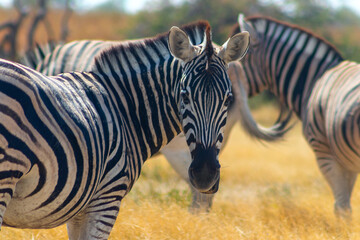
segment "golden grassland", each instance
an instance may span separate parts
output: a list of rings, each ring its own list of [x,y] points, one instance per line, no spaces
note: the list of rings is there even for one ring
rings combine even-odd
[[[360,239],[360,191],[359,186],[355,187],[352,203],[353,207],[353,219],[352,224],[347,224],[335,218],[333,212],[333,199],[330,190],[318,169],[312,152],[302,137],[300,124],[297,124],[284,140],[277,143],[265,144],[251,139],[243,133],[240,126],[236,126],[232,132],[229,142],[221,155],[222,172],[220,189],[215,198],[213,208],[209,214],[194,215],[188,212],[188,206],[191,200],[189,190],[185,182],[180,179],[170,167],[166,160],[160,155],[146,162],[141,176],[128,196],[123,200],[119,216],[111,234],[110,239],[232,239],[244,239],[248,240],[265,239],[306,239],[310,240],[341,239]],[[66,227],[62,226],[57,228],[48,230],[28,230],[14,229],[3,227],[0,233],[0,239],[34,239],[38,240],[67,239]],[[257,119],[268,126],[275,117],[278,111],[273,107],[268,106],[255,110],[254,114]]]

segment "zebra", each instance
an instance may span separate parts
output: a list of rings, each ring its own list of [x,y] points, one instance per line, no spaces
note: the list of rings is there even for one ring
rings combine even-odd
[[[238,66],[239,76],[246,76],[238,81],[246,80],[244,84],[250,97],[266,89],[270,90],[283,105],[292,110],[302,122],[303,135],[314,152],[320,171],[330,186],[335,200],[334,211],[337,216],[347,219],[351,218],[351,207],[350,200],[357,174],[360,170],[359,126],[360,102],[359,90],[360,82],[360,64],[344,60],[335,47],[323,39],[308,31],[297,26],[270,18],[257,16],[244,19],[244,15],[240,15],[238,23],[232,34],[247,30],[250,34],[251,41],[249,52]]]
[[[57,45],[52,42],[44,45],[39,45],[34,49],[28,51],[22,59],[22,63],[46,75],[57,75],[63,72],[80,71],[90,71],[92,68],[97,55],[101,54],[101,52],[112,47],[141,41],[141,38],[136,40],[116,41],[88,40],[79,40]],[[291,114],[286,115],[282,113],[278,120],[273,126],[268,129],[256,124],[252,117],[247,104],[247,100],[241,97],[241,87],[235,75],[238,65],[234,62],[230,62],[228,71],[232,85],[232,92],[234,101],[230,101],[226,125],[224,128],[224,140],[222,146],[225,146],[231,130],[236,123],[241,119],[243,128],[252,136],[267,141],[275,141],[281,139],[286,132],[291,129],[286,127],[291,118]],[[189,180],[188,169],[191,163],[191,156],[184,134],[178,134],[170,143],[163,147],[160,151],[165,157],[176,172],[189,184],[192,194],[192,202],[189,208],[191,212],[209,211],[212,204],[214,194],[203,194],[193,187]],[[196,43],[198,41],[194,35],[190,35],[191,41]]]
[[[188,173],[192,183],[200,191],[213,193],[218,190],[220,173],[218,157],[231,96],[231,84],[226,71],[227,63],[241,59],[247,53],[250,35],[246,32],[235,35],[219,48],[214,48],[211,42],[210,25],[206,22],[198,22],[181,28],[172,27],[169,32],[156,37],[107,49],[96,57],[92,71],[65,73],[57,76],[49,77],[22,65],[5,60],[0,60],[0,221],[4,226],[20,228],[52,228],[66,223],[69,239],[107,239],[118,214],[121,200],[130,190],[138,177],[145,160],[154,154],[180,132],[184,132],[193,160]],[[193,45],[187,34],[195,35],[202,44]]]

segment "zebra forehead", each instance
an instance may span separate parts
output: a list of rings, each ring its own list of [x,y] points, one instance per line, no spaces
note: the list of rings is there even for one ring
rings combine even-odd
[[[182,85],[186,88],[190,89],[195,95],[197,94],[201,95],[207,92],[212,92],[216,95],[218,96],[222,96],[228,92],[231,91],[231,82],[225,70],[223,71],[211,71],[213,72],[207,71],[203,71],[195,76],[195,78],[188,78],[184,79]]]
[[[189,75],[194,77],[183,78],[182,85],[187,86],[197,87],[201,87],[214,86],[212,87],[219,86],[217,85],[224,87],[222,88],[227,88],[231,86],[231,82],[225,70],[224,71],[214,70],[210,71],[204,70],[194,75]]]
[[[228,78],[221,81],[211,80],[207,78],[200,78],[196,81],[189,81],[188,87],[193,91],[194,96],[201,96],[205,94],[212,94],[215,96],[222,96],[231,90],[231,83],[229,79]]]

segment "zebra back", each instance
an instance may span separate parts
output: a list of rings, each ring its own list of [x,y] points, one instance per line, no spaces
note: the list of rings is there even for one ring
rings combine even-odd
[[[308,92],[319,77],[328,69],[334,66],[344,60],[340,53],[333,45],[323,38],[315,34],[308,30],[295,25],[268,17],[260,16],[254,16],[244,19],[240,13],[239,19],[239,23],[235,24],[232,35],[245,30],[251,32],[252,43],[250,47],[250,53],[242,63],[244,67],[250,96],[257,94],[266,88],[281,98],[286,97],[281,101],[289,107],[294,107],[297,114],[301,111],[302,99],[293,99],[291,98],[300,97],[293,94],[289,94],[288,90],[294,90],[298,93],[304,93],[303,97],[309,94]],[[250,63],[261,73],[255,73],[254,68],[250,70]],[[289,89],[290,85],[295,85],[296,89]],[[295,100],[298,102],[296,107],[292,104]],[[281,95],[286,94],[286,96]]]
[[[24,65],[37,70],[47,75],[55,75],[66,72],[77,71],[90,71],[94,63],[95,57],[103,51],[109,48],[116,46],[120,44],[125,45],[129,43],[140,42],[144,39],[133,39],[135,40],[114,41],[92,40],[83,40],[75,41],[65,44],[57,44],[53,41],[48,42],[47,44],[41,45],[37,44],[35,48],[27,51],[20,61]],[[182,26],[182,29],[187,33],[190,40],[193,45],[199,45],[203,40],[204,35],[199,28],[193,28],[195,22]],[[198,21],[203,25],[206,21]]]

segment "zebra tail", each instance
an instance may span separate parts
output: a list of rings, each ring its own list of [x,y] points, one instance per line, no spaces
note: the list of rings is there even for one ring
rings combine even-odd
[[[269,141],[267,142],[276,141],[282,139],[285,134],[296,124],[294,123],[288,126],[292,118],[293,112],[286,109],[286,107],[282,106],[279,116],[277,120],[274,125],[268,128],[259,125],[253,117],[248,104],[248,97],[246,92],[240,80],[239,82],[241,93],[239,97],[236,101],[239,103],[240,111],[240,121],[244,129],[250,136],[260,140]]]
[[[39,63],[43,61],[47,55],[53,51],[60,44],[54,41],[50,40],[45,44],[41,45],[37,43],[36,42],[36,46],[32,49],[27,50],[21,58],[20,56],[20,63],[33,69],[36,69]]]

